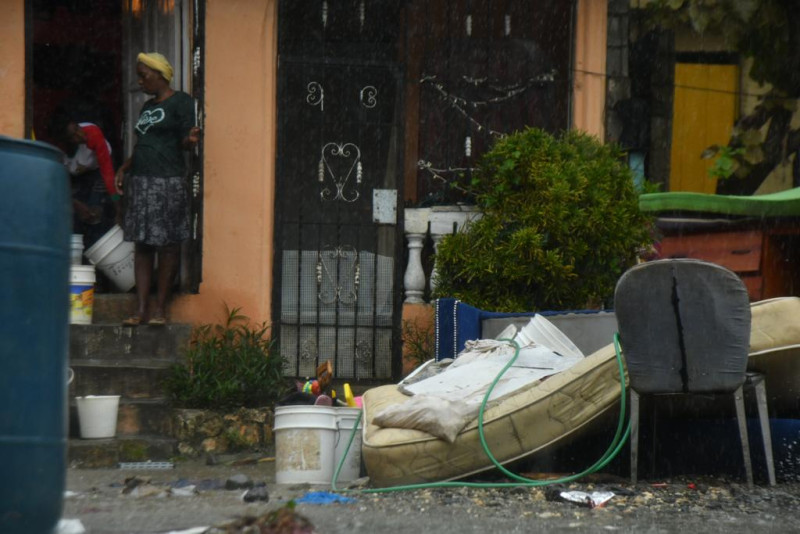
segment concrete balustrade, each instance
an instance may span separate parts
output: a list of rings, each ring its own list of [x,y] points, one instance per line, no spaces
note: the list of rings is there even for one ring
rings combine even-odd
[[[431,294],[435,290],[437,273],[435,258],[430,278],[427,282],[422,262],[422,250],[429,238],[433,246],[435,255],[438,250],[438,246],[446,235],[455,233],[471,222],[480,218],[481,214],[475,206],[457,205],[450,205],[427,208],[409,208],[404,211],[404,230],[409,249],[408,260],[404,277],[405,303],[411,304],[424,302],[425,286],[429,283]]]

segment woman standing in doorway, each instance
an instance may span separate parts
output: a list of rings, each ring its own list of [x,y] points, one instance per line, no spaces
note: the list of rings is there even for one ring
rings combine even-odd
[[[189,200],[184,151],[192,149],[199,141],[200,129],[194,126],[194,107],[192,98],[186,93],[174,90],[169,86],[173,76],[173,68],[163,55],[156,53],[140,53],[137,57],[137,71],[138,84],[143,92],[154,97],[144,103],[135,128],[137,139],[132,155],[118,170],[116,176],[117,186],[126,196],[126,207],[123,222],[125,240],[135,242],[135,277],[138,301],[137,313],[123,321],[123,325],[136,326],[140,324],[166,325],[166,303],[179,266],[181,243],[190,237],[189,212]],[[156,256],[158,261],[156,306],[152,313],[147,306]]]

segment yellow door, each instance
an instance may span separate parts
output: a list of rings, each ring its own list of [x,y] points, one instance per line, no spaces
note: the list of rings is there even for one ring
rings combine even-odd
[[[670,190],[715,193],[717,180],[709,177],[708,170],[713,164],[714,159],[701,159],[702,152],[708,147],[715,144],[721,146],[727,144],[736,119],[739,66],[686,63],[677,63],[675,69],[675,85],[671,153]]]

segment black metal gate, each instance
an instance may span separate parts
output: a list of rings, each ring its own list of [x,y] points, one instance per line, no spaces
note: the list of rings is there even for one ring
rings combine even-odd
[[[289,0],[280,2],[277,173],[274,315],[273,323],[290,376],[314,376],[317,364],[332,359],[337,378],[360,379],[387,379],[396,376],[400,307],[401,245],[397,209],[398,189],[402,179],[401,72],[396,62],[401,1],[307,1]]]

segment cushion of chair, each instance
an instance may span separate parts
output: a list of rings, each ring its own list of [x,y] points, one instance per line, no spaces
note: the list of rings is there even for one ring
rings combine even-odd
[[[640,393],[693,393],[733,391],[744,382],[750,340],[751,312],[747,291],[739,277],[724,267],[699,260],[685,259],[672,259],[644,263],[629,269],[619,280],[615,293],[615,306],[622,348],[633,389]]]

